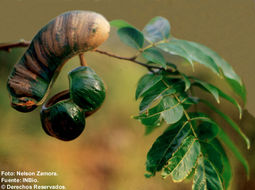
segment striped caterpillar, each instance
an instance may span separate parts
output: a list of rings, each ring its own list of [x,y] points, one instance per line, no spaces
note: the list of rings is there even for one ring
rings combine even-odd
[[[101,15],[94,12],[86,11],[70,11],[60,15],[51,21],[39,31],[33,39],[31,44],[18,63],[14,67],[8,79],[7,88],[10,94],[11,102],[12,107],[21,112],[29,112],[35,109],[39,105],[43,103],[46,98],[51,87],[65,62],[72,57],[80,53],[94,49],[104,42],[108,38],[110,29],[108,21]]]

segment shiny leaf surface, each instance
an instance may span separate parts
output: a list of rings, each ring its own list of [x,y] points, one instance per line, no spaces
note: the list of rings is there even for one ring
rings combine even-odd
[[[166,163],[171,157],[173,153],[177,150],[184,138],[185,138],[189,135],[191,131],[189,126],[183,122],[179,122],[179,123],[169,127],[162,135],[158,137],[152,146],[147,155],[146,167],[147,171],[153,174],[154,176],[156,171],[160,171]]]
[[[193,136],[187,136],[189,137],[185,138],[181,145],[178,149],[172,156],[169,160],[167,165],[164,169],[162,173],[162,175],[164,178],[170,175],[175,182],[180,182],[186,178],[189,175],[196,164],[196,162],[200,153],[200,145],[197,139]]]
[[[188,43],[197,48],[205,54],[213,59],[216,64],[221,70],[224,76],[229,84],[236,93],[242,97],[243,101],[246,102],[246,90],[244,85],[241,79],[235,72],[231,65],[230,65],[221,57],[214,51],[207,47],[201,44],[193,42],[188,42]]]
[[[161,66],[166,69],[167,65],[166,66],[166,62],[162,54],[155,48],[148,48],[150,49],[146,49],[144,52],[143,50],[142,56],[148,61],[156,64]]]
[[[192,189],[195,190],[223,190],[223,186],[219,174],[215,168],[212,162],[207,159],[203,157],[200,157],[198,160],[198,165],[195,172]]]
[[[170,25],[167,19],[159,16],[154,18],[145,26],[144,30],[143,28],[143,33],[145,37],[145,39],[152,43],[166,39],[170,36]]]
[[[144,41],[144,37],[142,33],[138,30],[136,28],[130,27],[123,27],[119,29],[118,29],[117,33],[120,38],[121,41],[127,45],[136,49],[139,49],[143,47]]]

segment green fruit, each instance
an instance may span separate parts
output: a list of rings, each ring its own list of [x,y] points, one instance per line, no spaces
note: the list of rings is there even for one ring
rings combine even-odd
[[[61,140],[68,141],[72,140],[78,137],[83,131],[85,127],[85,115],[83,110],[71,100],[69,98],[69,92],[67,91],[63,91],[52,97],[48,102],[43,105],[40,115],[41,117],[41,122],[44,130],[48,135],[52,136]]]
[[[102,104],[105,98],[105,89],[104,84],[103,82],[95,72],[90,68],[85,66],[81,66],[73,70],[69,73],[70,91],[70,96],[74,103],[75,103],[87,112],[90,112],[95,110],[99,108]]]

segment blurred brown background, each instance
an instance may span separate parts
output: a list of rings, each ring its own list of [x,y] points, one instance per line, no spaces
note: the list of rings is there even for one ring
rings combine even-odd
[[[59,173],[59,177],[46,177],[38,178],[41,184],[55,184],[66,185],[68,190],[142,190],[191,189],[191,181],[175,185],[170,179],[162,180],[159,176],[149,179],[144,178],[146,154],[154,140],[165,128],[158,129],[153,135],[143,136],[144,129],[141,124],[129,117],[138,113],[138,102],[135,102],[134,94],[137,81],[146,70],[131,63],[114,59],[94,53],[86,53],[87,63],[106,81],[108,88],[108,92],[106,100],[102,108],[94,115],[87,119],[86,131],[76,140],[71,142],[61,142],[46,135],[41,128],[39,116],[39,109],[31,113],[25,114],[17,112],[10,107],[6,86],[7,77],[13,65],[23,53],[25,49],[14,49],[9,53],[0,51],[0,170],[13,171],[17,170],[32,171],[38,170],[47,171],[55,171]],[[228,61],[242,78],[247,88],[247,109],[255,116],[255,91],[254,87],[255,77],[254,73],[255,55],[254,51],[255,37],[255,2],[251,0],[132,0],[125,1],[117,0],[0,0],[0,42],[16,41],[20,39],[31,40],[38,30],[50,20],[64,11],[79,9],[96,11],[104,15],[108,20],[123,19],[141,29],[152,18],[156,16],[163,16],[170,20],[173,34],[177,37],[188,40],[199,42],[215,50]],[[245,150],[244,141],[228,126],[222,123],[223,127],[229,132],[250,163],[252,172],[250,181],[246,181],[244,170],[231,153],[229,154],[234,170],[234,177],[230,189],[236,190],[249,189],[255,189],[255,158],[254,147],[255,127],[254,118],[246,112],[242,121],[238,121],[238,113],[231,104],[223,102],[220,109],[231,115],[241,126],[251,139],[253,147],[249,151]],[[133,55],[132,50],[121,43],[112,29],[110,39],[98,49],[105,50],[126,56]],[[77,58],[73,58],[70,62],[66,64],[55,84],[50,96],[68,87],[67,72],[79,64]],[[210,75],[207,69],[196,67],[195,75],[214,83],[231,93],[224,82]],[[183,70],[190,73],[190,67],[183,65]],[[209,112],[207,108],[202,107],[205,111]],[[216,116],[215,119],[220,122]]]

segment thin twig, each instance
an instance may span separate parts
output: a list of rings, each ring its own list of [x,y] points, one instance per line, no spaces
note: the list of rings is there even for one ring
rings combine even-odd
[[[96,50],[93,51],[95,52],[106,55],[112,57],[119,59],[130,61],[137,64],[145,67],[149,70],[151,71],[153,69],[158,69],[163,70],[164,68],[159,66],[151,65],[146,64],[138,61],[136,60],[137,56],[129,57],[124,57],[120,56],[104,51],[96,49]],[[167,69],[167,71],[172,72],[172,70],[171,69]]]
[[[0,50],[2,50],[10,52],[11,49],[13,48],[24,47],[28,47],[30,45],[30,41],[28,41],[20,40],[20,41],[12,43],[0,43]]]
[[[118,59],[127,60],[132,61],[130,60],[135,60],[136,57],[122,57],[108,52],[96,49],[93,51],[100,53],[100,54],[104,54],[108,56],[113,57]]]
[[[80,62],[81,66],[88,66],[87,62],[86,61],[83,53],[81,53],[79,54]]]

